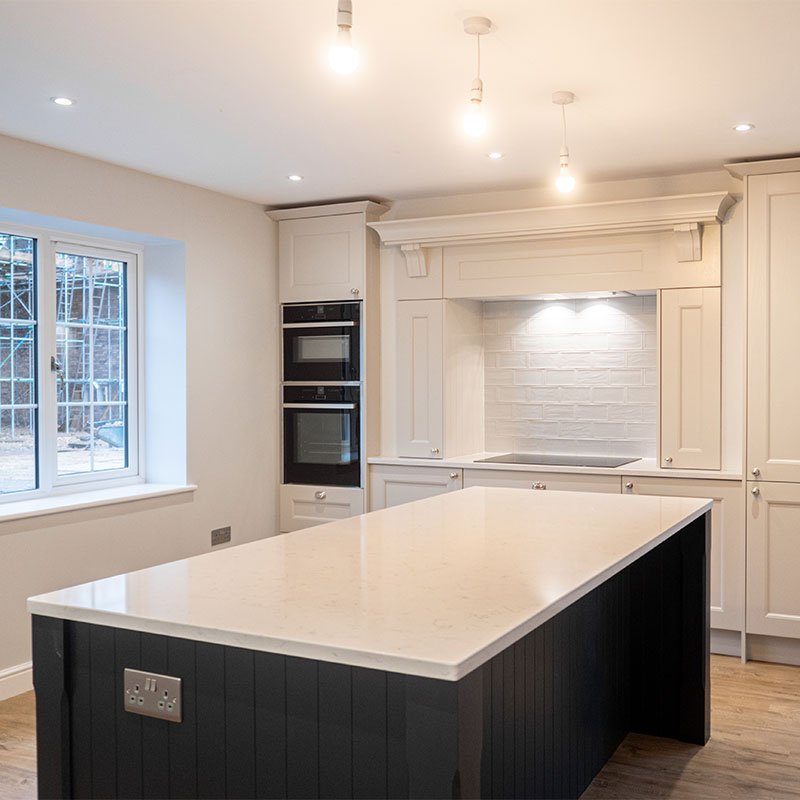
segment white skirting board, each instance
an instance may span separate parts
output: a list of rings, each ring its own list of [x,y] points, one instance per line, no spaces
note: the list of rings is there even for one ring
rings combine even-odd
[[[742,653],[742,643],[745,642],[746,660],[750,660],[800,666],[800,639],[752,634],[743,636],[741,632],[716,629],[711,629],[711,652],[716,654],[741,657]]]
[[[0,701],[4,700],[19,694],[32,690],[32,662],[26,662],[24,663],[0,670]]]

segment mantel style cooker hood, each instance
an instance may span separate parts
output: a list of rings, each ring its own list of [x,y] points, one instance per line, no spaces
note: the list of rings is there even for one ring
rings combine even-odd
[[[510,453],[477,460],[474,463],[498,463],[554,466],[597,467],[616,468],[640,460],[639,458],[605,456],[544,454],[526,453]]]

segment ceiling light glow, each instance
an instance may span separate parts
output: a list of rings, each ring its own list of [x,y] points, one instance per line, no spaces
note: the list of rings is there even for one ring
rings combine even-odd
[[[504,155],[502,152],[494,151],[487,154],[487,157],[492,160],[498,160],[503,159]]]
[[[471,17],[464,20],[464,30],[469,35],[474,35],[476,39],[477,53],[476,76],[471,84],[468,108],[463,120],[463,126],[466,133],[473,137],[478,137],[484,134],[487,128],[487,121],[483,111],[482,103],[483,99],[483,83],[480,76],[481,68],[481,57],[480,42],[481,36],[488,34],[491,30],[491,20],[484,17]]]
[[[58,106],[67,107],[74,105],[76,101],[70,98],[63,96],[58,96],[50,98],[52,102]]]
[[[742,122],[744,123],[739,123],[734,126],[734,130],[738,132],[746,132],[754,129],[755,125],[750,123]]]
[[[565,109],[566,105],[574,102],[575,96],[572,92],[566,91],[558,91],[553,94],[552,99],[553,103],[561,106],[562,110],[563,136],[560,152],[559,174],[555,181],[558,191],[565,193],[569,193],[575,188],[576,182],[574,177],[570,174],[569,161],[569,152],[567,144],[567,134]]]
[[[359,63],[359,54],[353,45],[351,32],[352,26],[352,0],[339,0],[337,10],[337,22],[338,30],[335,44],[331,49],[329,55],[329,62],[332,69],[340,74],[349,74],[355,71]]]
[[[298,174],[292,174],[288,176],[287,176],[289,181],[295,182],[299,182],[303,180],[303,176],[302,176]]]

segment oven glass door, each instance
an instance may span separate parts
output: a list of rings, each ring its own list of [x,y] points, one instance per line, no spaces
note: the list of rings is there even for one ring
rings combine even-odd
[[[356,404],[298,404],[284,404],[284,483],[313,484],[337,486],[360,486],[359,440],[359,416]]]
[[[360,359],[359,346],[359,326],[351,323],[340,325],[325,325],[304,327],[291,325],[284,327],[284,381],[313,381],[317,382],[360,381],[359,368]]]

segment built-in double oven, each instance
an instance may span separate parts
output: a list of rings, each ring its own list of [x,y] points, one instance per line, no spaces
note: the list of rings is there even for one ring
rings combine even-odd
[[[360,302],[286,305],[283,310],[283,481],[288,484],[306,484],[356,487],[361,485],[361,347]]]

